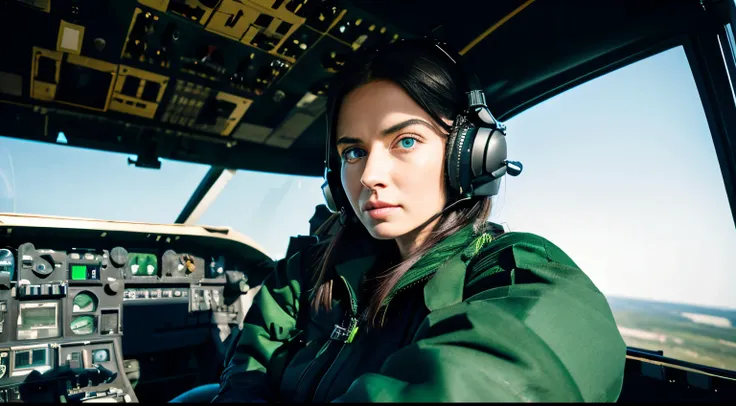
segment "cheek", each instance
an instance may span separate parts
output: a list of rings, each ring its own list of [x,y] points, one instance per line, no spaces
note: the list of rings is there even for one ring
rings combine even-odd
[[[341,181],[343,189],[346,193],[351,205],[354,209],[360,196],[360,194],[363,188],[361,181],[362,171],[362,165],[358,164],[352,164],[350,165],[343,165],[341,169]]]
[[[445,190],[444,161],[443,156],[444,148],[440,145],[430,148],[426,148],[422,153],[418,153],[413,156],[411,162],[408,162],[401,171],[402,189],[406,191],[412,196],[416,196],[417,200],[422,199],[430,199],[435,202],[439,198],[443,203],[445,199]]]

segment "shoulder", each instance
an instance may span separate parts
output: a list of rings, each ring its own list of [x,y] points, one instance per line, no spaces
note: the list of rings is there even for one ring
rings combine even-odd
[[[564,285],[573,284],[598,291],[593,283],[569,255],[558,246],[546,238],[536,234],[524,232],[510,232],[503,234],[484,244],[467,257],[466,288],[470,288],[468,293],[477,293],[486,287],[535,283]]]
[[[469,266],[482,260],[495,259],[500,259],[501,254],[505,253],[504,260],[512,260],[516,266],[522,267],[531,263],[540,261],[551,262],[557,262],[578,268],[574,261],[558,246],[546,238],[536,234],[524,232],[508,232],[494,238],[479,248],[469,260]]]

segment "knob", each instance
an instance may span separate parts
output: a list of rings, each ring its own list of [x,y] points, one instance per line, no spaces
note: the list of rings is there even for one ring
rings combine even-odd
[[[33,272],[39,277],[44,278],[52,273],[54,270],[53,259],[46,257],[51,260],[48,264],[44,262],[37,262],[33,268]]]
[[[123,267],[127,264],[128,258],[128,253],[124,248],[120,247],[114,247],[110,253],[110,258],[112,262],[115,267]]]
[[[119,280],[115,279],[108,283],[105,288],[106,292],[110,295],[115,295],[119,292],[121,288],[121,284]]]
[[[180,261],[183,266],[184,264],[185,270],[185,274],[188,275],[195,272],[196,268],[196,267],[193,256],[189,254],[184,254],[180,256]]]

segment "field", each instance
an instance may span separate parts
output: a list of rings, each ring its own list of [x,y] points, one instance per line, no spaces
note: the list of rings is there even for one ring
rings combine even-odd
[[[625,298],[609,297],[608,299],[620,331],[628,346],[651,350],[663,350],[664,356],[695,363],[736,371],[736,310],[726,310],[688,305],[646,301]]]

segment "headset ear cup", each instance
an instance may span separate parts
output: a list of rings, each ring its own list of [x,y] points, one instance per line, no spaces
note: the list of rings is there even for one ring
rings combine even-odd
[[[339,213],[341,208],[349,209],[350,208],[345,206],[348,201],[341,184],[338,172],[328,169],[325,175],[325,181],[322,187],[326,204],[332,213]]]
[[[460,115],[456,120],[457,125],[453,127],[447,150],[448,155],[446,159],[448,180],[452,190],[457,196],[468,194],[472,189],[473,175],[471,165],[471,158],[472,150],[467,146],[472,146],[477,129],[464,116]]]
[[[331,213],[337,213],[338,209],[333,197],[331,188],[327,179],[326,178],[321,187],[326,206]]]
[[[446,148],[446,165],[445,170],[448,187],[454,195],[459,195],[460,193],[459,173],[460,153],[458,145],[459,145],[460,133],[465,127],[465,118],[460,114],[455,120],[449,136]]]

